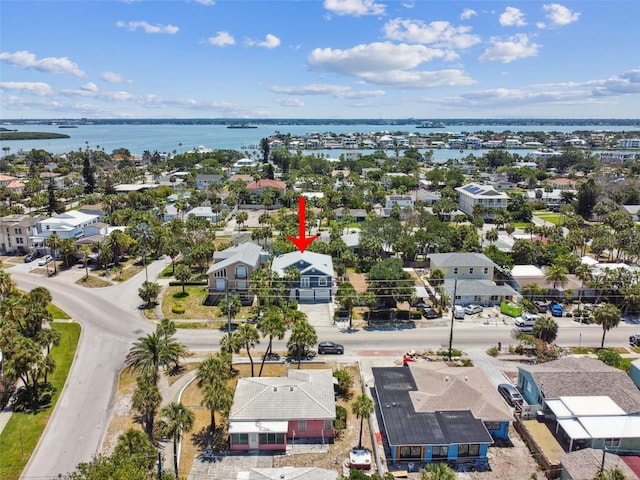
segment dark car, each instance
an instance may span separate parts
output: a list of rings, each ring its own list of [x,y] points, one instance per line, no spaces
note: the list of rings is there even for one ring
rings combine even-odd
[[[344,349],[343,345],[333,342],[329,341],[325,341],[318,344],[318,354],[344,354]]]
[[[24,258],[24,263],[28,263],[31,262],[37,258],[38,258],[38,254],[35,252],[30,252],[32,253],[28,253]]]
[[[533,302],[536,307],[537,308],[539,313],[546,313],[548,309],[548,305],[545,301],[539,300]]]
[[[513,385],[509,384],[501,384],[496,388],[501,395],[507,402],[510,406],[515,406],[516,404],[521,405],[523,401],[522,397],[518,390]]]
[[[630,345],[637,347],[640,347],[640,334],[634,334],[636,335],[632,335],[629,337],[629,341]]]
[[[433,319],[441,317],[441,314],[433,308],[429,306],[420,309],[423,316],[428,319]]]

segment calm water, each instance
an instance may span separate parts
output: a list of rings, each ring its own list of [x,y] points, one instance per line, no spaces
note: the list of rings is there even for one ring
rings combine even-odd
[[[76,128],[61,129],[56,126],[38,125],[15,125],[6,127],[23,131],[53,132],[71,135],[68,139],[33,140],[17,141],[0,141],[0,148],[10,147],[9,153],[14,153],[20,150],[42,149],[55,154],[84,149],[87,145],[93,149],[104,149],[107,153],[119,148],[127,148],[133,155],[141,155],[145,150],[172,153],[182,153],[200,145],[213,149],[230,149],[251,152],[259,150],[260,140],[277,132],[294,135],[302,135],[313,132],[330,132],[341,134],[353,132],[368,133],[385,131],[426,134],[440,132],[474,132],[482,130],[490,130],[496,132],[509,131],[547,131],[570,132],[578,130],[609,131],[621,132],[638,129],[630,126],[609,126],[587,127],[547,125],[533,126],[518,126],[480,125],[450,126],[440,129],[417,129],[413,125],[260,125],[256,128],[248,129],[229,129],[223,125],[80,125]],[[443,150],[434,150],[434,160],[439,161],[464,157],[472,153],[480,157],[485,150]],[[323,153],[333,158],[338,158],[343,150],[314,150],[306,153]],[[526,155],[531,150],[511,150],[511,152]]]

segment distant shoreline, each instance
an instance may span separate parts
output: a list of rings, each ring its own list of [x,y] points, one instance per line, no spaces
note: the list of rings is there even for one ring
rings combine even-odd
[[[30,132],[8,131],[2,131],[0,134],[0,140],[10,141],[29,140],[56,139],[62,139],[71,138],[69,135],[56,133],[42,132]]]
[[[640,118],[632,119],[624,119],[612,118],[608,119],[532,118],[506,118],[502,119],[496,118],[489,119],[485,118],[472,119],[466,118],[447,118],[371,119],[288,119],[226,118],[204,119],[200,118],[180,119],[90,119],[86,118],[74,119],[67,118],[63,119],[6,119],[0,120],[5,125],[89,125],[222,125],[237,124],[266,125],[376,125],[391,128],[395,126],[420,125],[430,121],[440,127],[453,126],[480,125],[489,127],[498,125],[503,126],[520,126],[518,127],[549,125],[585,127],[627,126],[640,127]]]

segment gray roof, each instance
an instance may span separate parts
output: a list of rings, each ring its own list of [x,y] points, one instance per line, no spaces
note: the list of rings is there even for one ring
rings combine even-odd
[[[283,479],[290,480],[336,480],[338,477],[338,472],[332,470],[313,467],[289,467],[271,468],[253,468],[248,472],[248,476],[240,473],[237,478],[241,478],[247,480],[279,480]]]
[[[288,377],[259,377],[241,378],[237,384],[232,407],[229,416],[229,421],[303,420],[308,419],[323,419],[332,420],[336,418],[335,401],[332,370],[328,369],[314,370],[288,370]]]
[[[334,270],[331,256],[329,255],[316,253],[306,250],[302,253],[299,250],[275,257],[270,268],[281,276],[283,276],[287,267],[294,266],[301,261],[308,263],[309,267],[305,268],[301,273],[309,273],[313,268],[326,275],[333,276]]]
[[[373,367],[372,371],[375,382],[375,389],[385,430],[389,444],[393,446],[402,445],[443,445],[463,443],[492,443],[492,438],[481,420],[475,418],[470,410],[447,410],[431,412],[416,411],[409,393],[417,391],[416,383],[409,368],[401,367]]]
[[[602,459],[602,451],[591,448],[584,449],[561,455],[560,460],[564,471],[569,475],[567,478],[574,480],[590,480],[595,479],[600,470]],[[620,469],[628,480],[637,480],[638,476],[632,471],[618,455],[609,453],[605,453],[605,459],[604,466],[606,471],[616,468]]]
[[[542,386],[545,397],[550,399],[562,396],[608,396],[621,408],[627,413],[640,413],[640,392],[628,375],[624,371],[608,366],[599,360],[590,358],[565,357],[545,364],[517,368],[529,372],[538,386]]]
[[[504,297],[519,295],[517,291],[508,285],[497,285],[493,280],[479,279],[457,279],[456,296],[462,297],[475,296],[506,296]],[[453,294],[455,279],[450,278],[444,280],[443,288],[448,294]]]
[[[492,266],[495,267],[495,263],[489,259],[486,255],[479,253],[466,253],[451,252],[447,253],[437,253],[428,255],[428,257],[432,263],[438,266],[461,267]]]
[[[214,264],[207,270],[207,275],[211,273],[235,264],[238,263],[242,263],[257,268],[260,264],[263,251],[261,246],[250,242],[248,242],[220,251],[213,253]]]

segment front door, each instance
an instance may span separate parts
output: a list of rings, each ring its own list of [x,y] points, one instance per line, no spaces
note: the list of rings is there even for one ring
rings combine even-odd
[[[249,449],[251,450],[255,450],[259,449],[258,437],[258,433],[250,433],[249,436]]]

